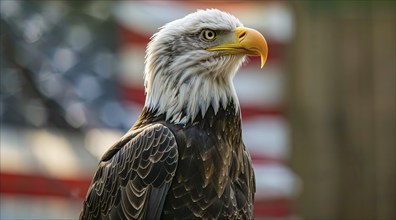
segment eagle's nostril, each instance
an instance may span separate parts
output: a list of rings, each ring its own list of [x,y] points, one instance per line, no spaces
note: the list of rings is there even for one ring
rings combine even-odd
[[[243,32],[239,35],[240,40],[241,39],[244,37],[245,37],[246,33],[245,31]]]

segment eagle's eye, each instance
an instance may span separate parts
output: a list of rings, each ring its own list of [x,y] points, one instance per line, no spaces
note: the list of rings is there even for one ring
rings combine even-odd
[[[206,41],[211,41],[215,40],[217,35],[215,31],[214,30],[206,29],[202,31],[201,34],[201,39],[202,39]]]

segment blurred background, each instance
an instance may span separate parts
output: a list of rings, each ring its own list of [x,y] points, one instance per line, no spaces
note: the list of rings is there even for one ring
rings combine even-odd
[[[145,49],[150,37],[164,24],[201,8],[218,8],[232,13],[247,26],[259,30],[266,38],[269,45],[269,59],[263,70],[259,68],[260,61],[253,57],[240,71],[234,79],[242,110],[244,140],[252,156],[257,180],[257,192],[255,200],[255,219],[310,219],[314,220],[353,219],[395,219],[396,134],[395,115],[395,38],[395,1],[263,1],[218,1],[214,2],[182,1],[32,1],[2,0],[0,4],[1,24],[0,44],[1,48],[0,109],[1,128],[0,219],[76,219],[99,159],[105,150],[127,131],[137,118],[144,102],[143,73]]]

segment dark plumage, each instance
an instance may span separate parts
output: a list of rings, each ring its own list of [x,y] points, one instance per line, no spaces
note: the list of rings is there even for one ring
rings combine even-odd
[[[251,36],[260,38],[258,44],[263,47],[261,38],[256,33],[241,27],[240,21],[230,15],[215,9],[197,12],[164,27],[152,40],[149,46],[145,73],[147,98],[145,107],[135,125],[120,140],[112,146],[102,158],[86,197],[80,219],[253,219],[253,201],[255,189],[254,175],[249,154],[242,141],[241,120],[238,101],[231,80],[247,54],[266,56],[266,47],[257,49]],[[213,28],[217,38],[209,43],[201,39],[201,32]],[[163,36],[178,40],[179,44],[171,45]],[[184,22],[186,26],[191,25],[190,29],[177,26],[178,22]],[[195,57],[188,57],[193,53],[197,53]]]

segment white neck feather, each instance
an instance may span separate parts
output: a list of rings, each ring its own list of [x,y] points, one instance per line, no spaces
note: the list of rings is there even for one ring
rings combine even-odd
[[[204,117],[210,105],[214,110],[216,115],[221,106],[224,110],[231,101],[235,104],[235,110],[239,113],[239,103],[232,81],[235,74],[244,60],[244,56],[216,57],[218,58],[208,57],[206,61],[201,61],[197,64],[197,60],[191,59],[191,57],[199,57],[198,54],[181,56],[177,58],[178,60],[171,63],[160,62],[156,62],[158,68],[146,68],[145,79],[146,93],[146,100],[145,107],[151,111],[155,111],[157,115],[165,114],[167,121],[177,124],[185,124],[194,120],[200,112]],[[222,65],[213,66],[213,63],[220,63]],[[216,62],[212,59],[217,59]]]

